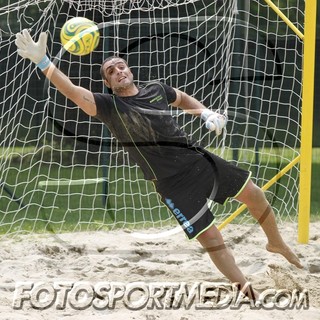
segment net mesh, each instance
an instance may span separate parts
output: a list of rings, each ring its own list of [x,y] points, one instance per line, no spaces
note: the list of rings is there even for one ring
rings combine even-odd
[[[177,224],[160,201],[151,183],[144,180],[139,168],[131,163],[128,155],[100,122],[86,115],[70,101],[61,95],[28,60],[21,59],[16,53],[15,34],[25,28],[29,29],[33,37],[37,38],[42,31],[48,32],[48,53],[56,65],[76,84],[95,92],[106,92],[99,72],[102,61],[107,57],[116,54],[127,59],[138,85],[151,80],[159,80],[188,93],[213,110],[219,109],[228,115],[227,136],[218,138],[206,129],[200,119],[172,109],[172,115],[191,137],[213,152],[252,172],[254,181],[261,187],[299,155],[302,63],[302,42],[268,6],[260,1],[241,2],[216,0],[186,1],[159,1],[143,0],[129,1],[71,0],[65,1],[9,0],[0,7],[1,46],[0,57],[0,93],[2,97],[0,117],[0,231],[3,235],[24,232],[93,230],[100,229],[153,227],[164,228]],[[61,50],[60,31],[64,22],[75,16],[84,16],[98,24],[101,37],[98,48],[88,56],[77,57]],[[266,193],[279,219],[296,219],[299,167],[293,166],[284,176],[270,187]],[[280,8],[299,30],[303,31],[304,1],[279,1]],[[221,221],[239,206],[239,202],[231,201],[225,206],[210,205],[218,221]],[[246,213],[239,218],[243,222],[249,219]]]

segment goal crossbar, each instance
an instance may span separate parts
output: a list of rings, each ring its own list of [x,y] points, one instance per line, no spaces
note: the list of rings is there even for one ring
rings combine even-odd
[[[304,38],[304,34],[297,28],[277,6],[270,0],[265,0],[265,1],[276,13],[288,26],[289,27],[290,27],[292,31],[297,34],[302,41]]]

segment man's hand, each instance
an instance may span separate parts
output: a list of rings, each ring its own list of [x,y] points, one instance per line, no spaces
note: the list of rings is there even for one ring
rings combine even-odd
[[[21,33],[16,34],[16,38],[15,43],[18,49],[17,52],[21,57],[30,59],[33,62],[38,65],[46,55],[47,34],[44,32],[41,33],[38,42],[34,42],[28,30],[24,29]]]
[[[205,121],[206,128],[211,131],[215,131],[215,132],[217,136],[221,134],[222,133],[222,129],[226,126],[227,120],[226,116],[220,114],[207,109],[201,113],[201,119]]]

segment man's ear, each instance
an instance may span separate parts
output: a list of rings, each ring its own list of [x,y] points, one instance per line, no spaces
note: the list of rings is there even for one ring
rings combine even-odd
[[[108,80],[107,81],[105,78],[104,83],[109,89],[111,88],[109,83]]]

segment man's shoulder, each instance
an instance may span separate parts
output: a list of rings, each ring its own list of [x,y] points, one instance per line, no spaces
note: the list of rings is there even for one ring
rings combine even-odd
[[[113,95],[106,93],[99,93],[95,92],[93,94],[97,110],[97,112],[96,117],[100,119],[101,120],[105,121],[106,117],[109,116],[110,113],[112,108],[113,102]]]
[[[164,86],[168,86],[163,82],[159,81],[151,81],[142,85],[143,88],[154,87],[163,88]]]
[[[144,90],[148,92],[155,92],[168,94],[168,91],[170,94],[173,90],[173,88],[163,82],[159,81],[153,81],[143,84],[140,86],[140,90]]]
[[[147,84],[150,89],[149,90],[151,93],[152,91],[156,94],[159,94],[163,96],[163,95],[167,98],[167,102],[170,103],[174,102],[176,99],[176,93],[173,87],[160,81],[152,81]]]
[[[110,104],[112,101],[115,95],[107,93],[102,93],[94,92],[93,95],[97,106],[100,105]]]
[[[96,97],[104,99],[112,99],[113,95],[114,94],[99,92],[93,92],[93,95]]]

